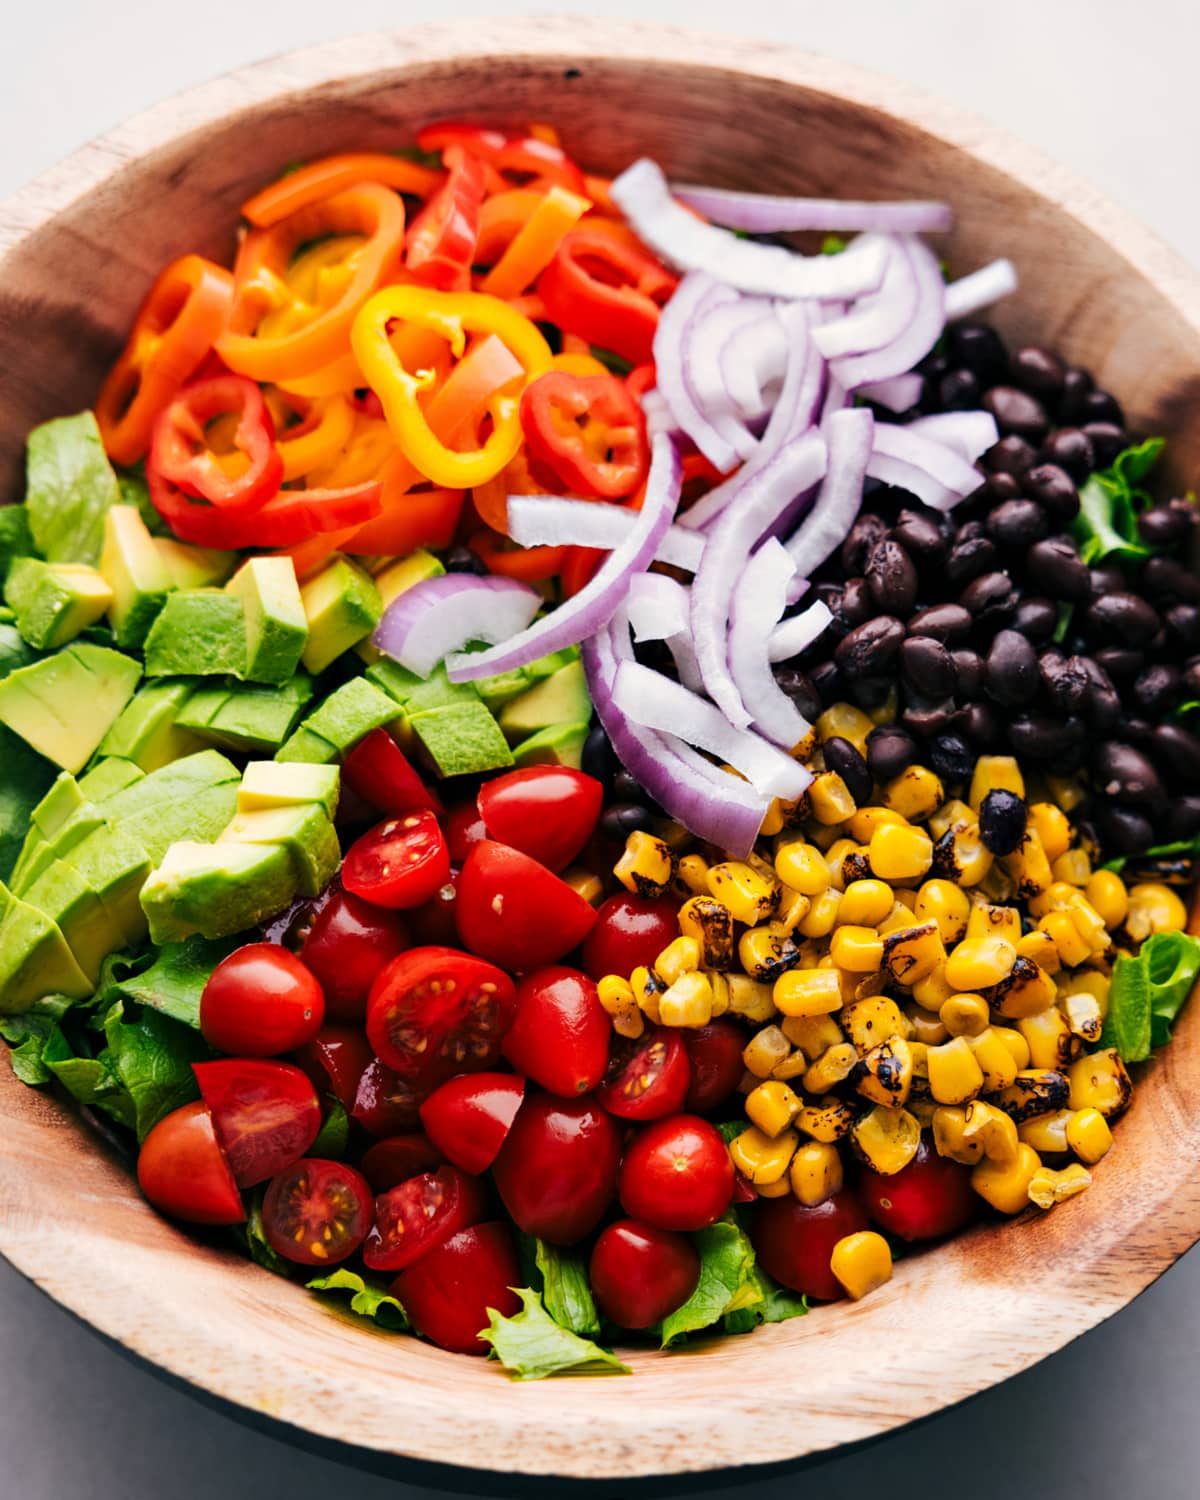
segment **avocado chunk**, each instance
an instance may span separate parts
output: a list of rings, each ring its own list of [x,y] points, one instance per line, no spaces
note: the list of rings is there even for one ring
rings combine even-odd
[[[341,771],[337,766],[263,761],[251,761],[246,767],[237,797],[238,814],[318,803],[329,818],[333,818],[337,810]]]
[[[60,648],[102,618],[112,604],[112,592],[102,576],[95,568],[77,564],[49,564],[34,558],[22,558],[12,563],[5,585],[5,599],[14,611],[17,627],[23,638],[35,648],[48,650]]]
[[[539,682],[555,673],[562,667],[579,658],[578,647],[570,647],[546,656],[524,666],[505,673],[475,681],[474,685],[480,696],[490,709],[495,712]]]
[[[375,584],[379,591],[384,611],[399,596],[417,583],[446,573],[444,566],[435,555],[424,549],[419,549],[407,557],[385,568],[375,575]],[[363,640],[356,648],[358,655],[369,664],[381,660],[381,652],[368,640]]]
[[[244,613],[246,644],[245,677],[254,682],[278,685],[288,682],[295,672],[308,639],[308,623],[292,560],[286,556],[262,556],[248,560],[226,585],[226,591],[241,601]]]
[[[90,995],[93,987],[78,965],[62,933],[55,923],[39,910],[16,897],[4,886],[0,884],[0,1014],[18,1014],[49,994],[61,994],[70,999],[84,999]]]
[[[513,765],[512,754],[495,720],[484,705],[478,701],[421,715],[412,719],[412,730],[439,777],[466,775]]]
[[[65,858],[95,830],[105,825],[104,801],[142,777],[142,772],[129,762],[114,758],[104,759],[77,781],[64,772],[32,814],[24,844],[13,868],[9,885],[16,894],[23,896],[31,884],[57,859]]]
[[[582,751],[590,727],[588,723],[556,725],[540,730],[515,746],[512,753],[514,764],[519,767],[547,764],[564,766],[578,770],[582,768]]]
[[[355,678],[336,690],[300,727],[279,750],[276,760],[328,763],[347,752],[373,729],[389,723],[396,718],[396,703],[365,678]]]
[[[107,757],[100,760],[78,780],[79,789],[85,798],[95,803],[101,802],[143,779],[145,773],[132,762],[118,757]]]
[[[167,594],[176,586],[166,564],[137,508],[131,505],[115,505],[105,514],[104,537],[99,567],[113,595],[108,617],[118,645],[129,648],[141,648],[154,621],[164,606]]]
[[[238,598],[217,589],[180,590],[169,595],[145,640],[146,675],[150,677],[224,675],[243,676],[246,668],[246,640],[243,607]]]
[[[112,920],[95,890],[83,879],[72,865],[57,860],[30,887],[23,899],[58,926],[76,961],[93,988],[98,981],[102,963],[119,941]]]
[[[37,552],[48,561],[95,565],[101,553],[105,512],[122,499],[117,477],[106,455],[94,414],[87,411],[45,422],[30,433],[27,444],[27,484],[26,507],[29,527]]]
[[[363,569],[346,557],[338,556],[302,585],[301,594],[308,627],[308,639],[302,658],[305,668],[315,676],[372,632],[382,616],[383,604],[377,584]]]
[[[88,800],[75,777],[66,772],[61,772],[49,790],[33,811],[30,818],[31,828],[37,831],[44,840],[52,840],[68,821],[86,805]]]
[[[172,537],[154,537],[154,547],[166,568],[172,587],[185,590],[199,589],[221,585],[230,577],[237,563],[237,553],[205,549],[181,542]]]
[[[60,860],[53,868],[60,868],[67,864],[98,896],[107,915],[109,940],[106,953],[141,943],[146,935],[146,925],[139,899],[141,888],[151,871],[154,860],[140,838],[123,826],[106,824],[92,832],[71,851],[67,860]]]
[[[164,680],[150,683],[142,687],[122,712],[98,749],[101,755],[122,758],[137,765],[143,772],[150,773],[204,748],[204,743],[179,724],[180,716],[192,693],[191,683]]]
[[[581,661],[572,661],[505,706],[499,716],[500,726],[509,740],[518,742],[541,729],[564,723],[575,724],[589,722],[592,708]]]
[[[236,812],[239,777],[235,767],[216,751],[207,751],[178,760],[103,805],[108,822],[126,832],[146,849],[152,861],[159,862],[172,842],[184,838],[214,840]]]
[[[14,559],[31,555],[36,552],[29,526],[27,509],[23,504],[0,505],[0,583],[4,582],[10,566]]]
[[[210,940],[237,933],[260,924],[288,906],[295,895],[296,878],[289,852],[284,846],[235,843],[206,844],[186,841],[173,844],[156,870],[152,873],[141,890],[141,904],[148,921],[151,940],[158,945],[182,941],[197,932]]]
[[[336,832],[328,814],[319,802],[238,813],[221,835],[218,844],[233,843],[280,845],[286,848],[291,858],[299,894],[311,897],[319,895],[337,870],[341,860],[341,852]]]
[[[87,763],[133,694],[141,673],[136,663],[118,652],[85,643],[73,643],[58,653],[12,672],[0,682],[0,720],[50,761],[68,771],[77,772]]]
[[[229,750],[252,753],[274,753],[287,739],[312,697],[314,684],[307,674],[300,672],[280,687],[269,687],[248,683],[234,683],[222,688],[202,689],[193,693],[179,715],[178,726],[203,740]]]

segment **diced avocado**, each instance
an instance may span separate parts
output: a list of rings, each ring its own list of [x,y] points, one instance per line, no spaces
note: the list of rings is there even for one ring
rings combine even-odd
[[[217,843],[279,844],[290,852],[300,895],[316,896],[324,889],[340,864],[341,852],[336,832],[328,814],[320,803],[311,802],[298,806],[282,807],[239,813],[222,833]]]
[[[292,733],[277,753],[277,760],[284,762],[323,765],[334,763],[340,758],[338,749],[320,736],[302,725]]]
[[[108,649],[84,643],[74,643],[58,653],[14,671],[0,683],[0,720],[57,766],[77,773],[87,762],[133,694],[141,674],[138,665],[128,657]]]
[[[150,677],[224,675],[243,676],[246,668],[246,641],[243,608],[240,600],[221,589],[179,590],[169,594],[145,641],[146,675]]]
[[[118,480],[106,455],[94,414],[89,411],[45,422],[30,433],[27,444],[27,485],[26,506],[30,530],[38,553],[49,562],[97,563],[103,540],[104,515],[111,506],[122,502]]]
[[[178,724],[179,718],[192,693],[191,683],[165,680],[149,683],[141,688],[119,716],[99,748],[100,755],[121,757],[150,773],[204,748],[204,743]]]
[[[206,844],[187,841],[174,844],[141,889],[141,904],[148,920],[151,939],[157,945],[181,941],[197,932],[212,940],[254,927],[287,907],[294,897],[296,877],[288,850],[284,846],[231,843]]]
[[[328,761],[348,751],[373,729],[389,723],[396,718],[396,702],[365,678],[354,678],[333,693],[300,727],[278,752],[276,759],[282,761]],[[313,743],[314,738],[330,745],[331,755],[318,757],[320,746]]]
[[[238,813],[244,813],[316,803],[322,807],[330,819],[337,811],[341,771],[336,766],[264,761],[253,761],[247,764],[237,798]]]
[[[79,779],[79,789],[86,798],[95,803],[101,802],[130,786],[144,779],[144,772],[132,762],[119,757],[108,757],[100,760]]]
[[[510,741],[519,741],[543,728],[561,724],[575,724],[587,722],[591,717],[592,708],[581,661],[572,661],[505,706],[499,716],[500,727]]]
[[[222,584],[229,578],[237,563],[237,553],[204,549],[167,537],[154,537],[154,546],[166,567],[173,587],[186,590],[202,589]]]
[[[81,789],[78,781],[70,773],[62,772],[58,776],[49,791],[33,811],[30,818],[31,826],[36,829],[43,839],[51,840],[75,813],[86,805],[88,799]]]
[[[95,890],[83,879],[72,865],[57,860],[30,887],[23,899],[57,925],[79,966],[93,987],[98,983],[102,962],[120,941],[112,920]]]
[[[380,594],[384,611],[399,596],[417,583],[429,578],[443,575],[445,571],[443,564],[435,555],[424,549],[419,549],[401,561],[391,564],[373,575]],[[380,651],[368,640],[363,640],[356,649],[360,657],[369,664],[380,660]]]
[[[49,564],[34,558],[22,558],[12,563],[5,585],[5,599],[15,612],[17,628],[24,639],[35,648],[51,650],[66,644],[104,616],[112,602],[112,593],[106,581],[96,569],[80,564]]]
[[[166,564],[137,508],[130,505],[115,505],[106,514],[100,570],[113,594],[108,616],[118,644],[124,647],[141,647],[168,594],[175,586]]]
[[[550,654],[524,666],[496,676],[475,680],[474,685],[483,701],[495,712],[542,680],[552,675],[564,666],[579,658],[578,647],[569,647]]]
[[[182,787],[176,794],[124,814],[118,824],[147,849],[153,861],[160,860],[171,843],[184,838],[215,840],[237,810],[237,776],[230,780],[214,783],[197,783]],[[164,775],[174,767],[168,767],[156,774]],[[117,822],[116,813],[110,815],[110,821]]]
[[[495,720],[482,702],[477,701],[420,715],[412,719],[412,728],[439,776],[446,777],[476,773],[512,765],[512,754]]]
[[[93,987],[79,966],[57,925],[36,908],[24,902],[0,884],[0,1014],[13,1014],[27,1009],[38,1000],[50,994],[59,994],[71,999],[84,999],[90,995]]]
[[[286,556],[261,556],[248,560],[226,586],[226,591],[241,601],[244,612],[246,643],[245,677],[254,682],[279,685],[288,682],[295,672],[308,639],[308,623],[292,560]]]
[[[28,520],[28,515],[25,505],[0,505],[0,584],[4,581],[11,563],[16,558],[32,555],[35,550]]]
[[[108,916],[110,933],[109,951],[138,944],[146,937],[145,919],[140,907],[139,893],[153,866],[153,856],[136,834],[123,825],[106,824],[92,832],[70,854],[67,861],[80,878],[96,892]]]
[[[513,763],[519,767],[546,764],[566,766],[577,770],[581,769],[583,748],[590,726],[586,724],[556,725],[543,729],[516,745],[513,750]]]
[[[313,694],[312,679],[301,671],[280,687],[269,687],[246,683],[201,690],[193,694],[179,715],[179,727],[190,731],[204,740],[230,750],[255,753],[273,753],[288,737]]]
[[[367,572],[348,558],[337,556],[318,573],[304,583],[301,592],[309,633],[302,659],[307,670],[315,676],[374,630],[382,615],[383,605],[379,588]]]
[[[90,802],[73,776],[64,772],[57,779],[30,815],[28,831],[19,855],[14,863],[8,884],[15,893],[23,896],[37,878],[60,854],[73,847],[103,822],[103,816],[94,803]]]
[[[401,708],[406,719],[420,713],[437,711],[442,708],[462,706],[480,701],[479,696],[474,683],[453,684],[448,679],[444,665],[439,664],[425,680],[395,662],[384,660],[369,668],[366,674],[367,679],[392,697]]]

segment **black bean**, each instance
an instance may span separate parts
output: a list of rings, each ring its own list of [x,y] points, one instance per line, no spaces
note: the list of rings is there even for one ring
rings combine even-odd
[[[985,536],[963,538],[960,532],[960,537],[952,545],[945,562],[945,575],[951,587],[960,587],[975,578],[995,568],[999,557],[995,544]]]
[[[1140,673],[1145,664],[1145,655],[1142,651],[1125,647],[1103,647],[1093,652],[1093,659],[1106,673],[1112,681],[1122,683],[1132,680]]]
[[[893,666],[904,638],[904,627],[898,619],[888,615],[881,615],[856,627],[835,648],[834,659],[841,674],[848,680],[883,673]]]
[[[1002,434],[1021,437],[1034,444],[1041,442],[1050,428],[1050,421],[1045,408],[1039,400],[1014,386],[998,385],[985,392],[981,405],[993,415]]]
[[[1125,417],[1122,409],[1116,398],[1106,391],[1095,389],[1084,395],[1082,405],[1088,421],[1112,424],[1119,427],[1125,427]]]
[[[848,683],[846,695],[851,703],[868,713],[883,708],[895,694],[895,681],[891,673],[876,675],[870,675],[856,678]]]
[[[1181,696],[1187,699],[1193,699],[1200,698],[1200,657],[1192,657],[1185,662],[1182,668]]]
[[[581,767],[584,772],[608,787],[619,764],[603,726],[597,725],[589,731],[584,743],[581,758]]]
[[[952,699],[934,700],[912,697],[906,705],[901,715],[903,726],[924,740],[942,733],[953,723],[955,707]]]
[[[1104,594],[1126,592],[1126,580],[1124,572],[1119,563],[1115,561],[1108,561],[1092,565],[1089,569],[1089,590],[1092,597],[1098,597]]]
[[[1141,805],[1150,810],[1164,802],[1165,796],[1163,785],[1149,758],[1134,746],[1115,741],[1103,741],[1094,748],[1092,756],[1093,779],[1098,793],[1120,802]]]
[[[977,758],[976,753],[961,735],[956,733],[945,733],[937,736],[929,747],[928,758],[931,767],[944,783],[959,784],[966,782],[971,775]]]
[[[1038,454],[1038,466],[1053,465],[1065,472],[1069,478],[1077,484],[1083,483],[1097,466],[1091,441],[1081,428],[1063,427],[1048,436]]]
[[[907,616],[912,610],[917,596],[918,578],[916,569],[910,556],[900,543],[889,537],[873,545],[866,566],[866,577],[872,599],[878,609],[894,615]]]
[[[978,407],[982,390],[982,385],[977,375],[969,369],[961,368],[951,370],[940,378],[937,385],[938,402],[941,410],[952,411],[974,409]]]
[[[1018,479],[1014,474],[1002,471],[989,474],[980,493],[985,502],[996,504],[1021,496],[1023,489],[1023,481]]]
[[[1032,445],[1023,438],[1015,435],[1010,435],[1003,438],[988,450],[984,458],[985,465],[991,472],[1006,472],[1020,478],[1036,463],[1036,451]]]
[[[1018,600],[1018,594],[1008,573],[1002,569],[975,578],[960,594],[959,602],[970,612],[977,622],[986,620],[997,621],[1008,617],[1015,610]]]
[[[1097,806],[1094,812],[1096,829],[1104,854],[1110,855],[1139,853],[1154,844],[1154,831],[1152,823],[1141,811],[1112,802],[1106,802]]]
[[[1001,547],[1024,548],[1046,536],[1049,527],[1046,513],[1036,501],[1028,498],[1018,498],[1002,502],[991,510],[986,522],[988,533]]]
[[[1192,520],[1187,511],[1174,504],[1154,505],[1140,514],[1138,521],[1139,533],[1143,541],[1154,547],[1172,546],[1185,539],[1191,531]]]
[[[900,649],[900,670],[906,682],[927,697],[940,698],[950,695],[955,688],[955,669],[949,649],[941,642],[927,636],[910,636]]]
[[[968,633],[973,622],[970,613],[960,605],[950,603],[929,606],[913,615],[909,621],[907,629],[910,636],[928,637],[947,643],[960,639]]]
[[[603,814],[600,820],[601,832],[613,842],[624,842],[629,834],[638,831],[649,831],[653,825],[653,816],[648,808],[639,804],[618,802],[610,805]]]
[[[982,750],[988,750],[998,745],[1002,737],[1002,726],[995,709],[988,703],[978,700],[967,704],[957,712],[955,719],[955,728],[974,746]]]
[[[451,573],[471,573],[480,576],[488,576],[488,566],[476,553],[466,546],[459,546],[452,549],[446,554],[445,563],[446,570]]]
[[[831,657],[814,663],[807,669],[809,677],[823,704],[826,708],[840,700],[843,688],[843,679],[835,661]]]
[[[777,684],[804,717],[811,722],[822,712],[822,699],[812,679],[806,672],[794,666],[782,664],[774,667],[774,676]]]
[[[1148,644],[1160,627],[1159,616],[1149,603],[1137,595],[1127,592],[1109,592],[1091,600],[1085,614],[1086,626],[1100,640],[1135,646]]]
[[[1013,630],[1003,628],[994,636],[986,662],[986,689],[992,699],[1003,706],[1014,707],[1029,702],[1036,696],[1039,686],[1038,660],[1033,647],[1026,637]]]
[[[1080,506],[1079,494],[1075,482],[1065,468],[1054,462],[1040,462],[1025,475],[1021,482],[1024,492],[1039,503],[1053,522],[1061,526],[1067,525],[1077,516]]]
[[[1030,582],[1040,591],[1057,601],[1071,602],[1085,598],[1089,591],[1089,573],[1079,556],[1075,544],[1066,537],[1051,537],[1032,545],[1025,556],[1025,570]]]
[[[1200,794],[1184,794],[1174,799],[1171,808],[1172,825],[1178,838],[1190,838],[1200,831]]]
[[[1019,601],[1010,625],[1036,644],[1046,641],[1053,635],[1058,623],[1058,609],[1051,600],[1037,596],[1026,596]]]
[[[1062,718],[1036,712],[1014,715],[1008,723],[1009,744],[1018,756],[1025,755],[1034,760],[1058,760],[1069,752],[1083,745],[1085,738],[1085,727],[1082,719],[1074,715]]]
[[[887,534],[887,524],[881,516],[873,512],[863,512],[858,516],[842,544],[840,554],[841,565],[848,575],[862,574],[871,548]]]
[[[970,699],[978,696],[983,689],[985,667],[983,659],[977,651],[963,648],[953,651],[952,656],[955,674],[956,688],[959,698]]]
[[[1105,421],[1093,420],[1085,423],[1082,429],[1089,439],[1092,447],[1097,468],[1107,468],[1122,451],[1130,445],[1131,440],[1129,435],[1122,426]]]
[[[1079,656],[1067,657],[1058,647],[1050,647],[1042,651],[1038,661],[1039,673],[1048,698],[1053,707],[1063,714],[1077,713],[1082,709],[1089,695],[1090,683],[1086,672],[1081,669]]]
[[[1200,578],[1173,558],[1156,556],[1147,560],[1143,569],[1142,582],[1145,589],[1156,601],[1169,602],[1200,602]]]
[[[1156,759],[1166,766],[1172,775],[1184,783],[1194,787],[1200,784],[1200,737],[1176,723],[1162,723],[1155,728],[1152,734],[1150,747]]]
[[[1010,377],[1020,388],[1054,404],[1061,395],[1065,373],[1064,365],[1057,355],[1044,347],[1033,345],[1025,345],[1013,351],[1008,361]]]
[[[932,513],[926,513],[906,508],[901,511],[891,535],[920,567],[940,562],[945,556],[948,546],[948,539],[944,530]]]
[[[986,380],[997,379],[1006,367],[1007,357],[1005,346],[999,335],[988,325],[970,321],[951,323],[946,331],[946,345],[949,358],[956,364],[963,365]]]
[[[1142,713],[1153,719],[1161,718],[1174,707],[1180,696],[1181,675],[1179,669],[1163,663],[1156,663],[1147,667],[1135,677],[1129,690],[1129,699],[1133,706]]]
[[[1063,386],[1059,401],[1059,418],[1064,423],[1077,423],[1086,419],[1085,399],[1095,386],[1089,371],[1080,367],[1067,367],[1064,373]]]
[[[1080,656],[1070,659],[1086,676],[1089,682],[1089,694],[1086,702],[1085,717],[1090,728],[1103,733],[1114,731],[1121,720],[1123,711],[1120,697],[1107,673],[1093,658]]]
[[[862,805],[870,801],[873,790],[873,779],[865,759],[851,742],[840,736],[834,736],[824,741],[822,746],[826,767],[840,776],[851,796],[857,804]]]
[[[874,779],[882,783],[892,780],[916,761],[918,756],[918,747],[912,735],[900,725],[894,724],[874,729],[867,737],[866,746],[868,767]]]
[[[1025,835],[1027,823],[1027,808],[1023,799],[1010,790],[997,788],[986,793],[979,810],[979,825],[982,842],[993,854],[1001,856],[1013,853],[1020,845]]]
[[[1188,603],[1181,603],[1171,606],[1164,614],[1164,620],[1170,637],[1187,647],[1194,648],[1200,645],[1200,605]]]

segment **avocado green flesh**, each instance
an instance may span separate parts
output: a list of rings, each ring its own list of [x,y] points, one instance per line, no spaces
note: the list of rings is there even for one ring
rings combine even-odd
[[[287,848],[278,845],[206,844],[188,842],[175,843],[162,863],[150,876],[141,890],[141,905],[148,921],[151,940],[157,945],[181,941],[197,932],[210,939],[236,933],[259,924],[289,905],[295,893],[295,871]]]
[[[137,663],[115,651],[85,643],[73,643],[61,651],[10,673],[0,683],[0,720],[52,762],[73,773],[82,770],[132,696],[141,673]]]
[[[179,590],[169,595],[145,641],[146,676],[153,678],[167,676],[245,675],[247,663],[245,623],[242,602],[237,598],[218,589]]]
[[[229,750],[253,753],[273,753],[285,742],[313,695],[313,682],[301,671],[280,687],[274,688],[248,683],[232,683],[225,687],[203,688],[192,693],[179,715],[178,726],[203,740]]]
[[[309,637],[302,656],[304,667],[315,676],[370,634],[383,614],[383,603],[377,583],[361,567],[344,557],[336,557],[319,573],[305,582],[301,590]]]
[[[99,755],[123,758],[150,773],[204,748],[204,743],[179,722],[184,708],[192,694],[191,683],[164,680],[152,682],[140,689],[118,718],[99,747]]]
[[[309,628],[292,560],[285,557],[254,557],[244,565],[226,586],[226,591],[241,601],[243,607],[246,650],[245,677],[254,682],[281,686],[292,679],[308,640]]]
[[[510,741],[519,741],[540,730],[554,725],[586,723],[591,717],[591,704],[581,661],[572,661],[505,706],[499,716],[500,727]]]
[[[24,1010],[47,994],[60,994],[70,999],[82,999],[90,995],[93,987],[79,966],[56,923],[0,884],[0,1014],[12,1014]]]
[[[137,508],[131,505],[118,505],[110,508],[105,517],[104,536],[99,568],[112,593],[109,617],[118,645],[128,648],[141,648],[152,625],[164,606],[167,595],[175,586],[166,564]]]
[[[316,711],[307,718],[277,753],[276,760],[329,763],[350,750],[373,729],[389,724],[397,715],[396,704],[387,694],[363,677],[352,679],[334,692]]]
[[[8,574],[4,592],[5,601],[13,610],[19,632],[30,645],[38,649],[51,650],[62,647],[104,616],[112,601],[111,590],[99,572],[88,566],[72,564],[48,564],[36,558],[23,558],[14,562]]]
[[[337,811],[340,783],[340,773],[336,766],[258,761],[250,763],[246,768],[237,797],[238,814],[281,808],[293,807],[312,802],[320,805],[331,820]]]
[[[338,868],[341,856],[337,836],[330,818],[318,802],[304,805],[238,813],[221,835],[217,843],[278,844],[285,848],[291,858],[300,894],[311,897],[320,894]]]
[[[545,764],[566,766],[578,770],[582,768],[582,752],[590,727],[588,723],[556,725],[540,730],[513,748],[513,763],[519,767]]]

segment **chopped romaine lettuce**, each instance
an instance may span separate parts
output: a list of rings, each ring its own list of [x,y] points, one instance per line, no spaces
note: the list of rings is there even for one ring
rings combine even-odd
[[[695,1243],[701,1257],[701,1272],[696,1288],[687,1302],[662,1321],[661,1342],[664,1349],[684,1335],[711,1327],[727,1315],[753,1308],[763,1300],[763,1293],[757,1280],[754,1251],[748,1238],[731,1215],[694,1235]]]
[[[360,1274],[341,1267],[328,1275],[305,1283],[309,1291],[325,1294],[350,1292],[349,1309],[356,1315],[373,1320],[379,1327],[389,1331],[406,1331],[410,1325],[401,1303],[382,1288],[367,1282]]]
[[[109,959],[102,973],[99,1003],[104,1006],[121,999],[147,1006],[184,1025],[198,1029],[201,994],[215,967],[240,944],[241,938],[209,940],[197,935],[176,944],[169,944],[138,958],[121,954]]]
[[[76,415],[54,419],[34,429],[28,438],[26,513],[32,537],[40,555],[48,562],[96,564],[101,551],[105,512],[122,498],[117,477],[106,455],[94,414],[87,410]]]
[[[1200,973],[1200,940],[1181,932],[1157,932],[1145,940],[1136,956],[1122,955],[1114,962],[1108,1008],[1101,1044],[1114,1047],[1125,1062],[1138,1062],[1147,1059],[1152,1047],[1160,1046],[1170,1039],[1171,1028]]]
[[[536,1240],[535,1260],[542,1279],[542,1294],[546,1310],[556,1323],[574,1333],[586,1337],[599,1336],[600,1321],[590,1287],[586,1264],[582,1255]]]
[[[1163,438],[1150,438],[1121,452],[1108,469],[1093,474],[1080,491],[1080,511],[1072,525],[1082,560],[1090,565],[1110,556],[1136,561],[1150,556],[1152,550],[1140,537],[1137,524],[1138,512],[1150,503],[1150,498],[1140,486],[1165,446]]]
[[[559,1325],[547,1312],[538,1293],[530,1288],[516,1289],[523,1304],[523,1310],[510,1318],[489,1309],[490,1324],[479,1336],[491,1345],[494,1355],[514,1379],[525,1380],[540,1379],[560,1374],[583,1375],[632,1373],[613,1353]]]

